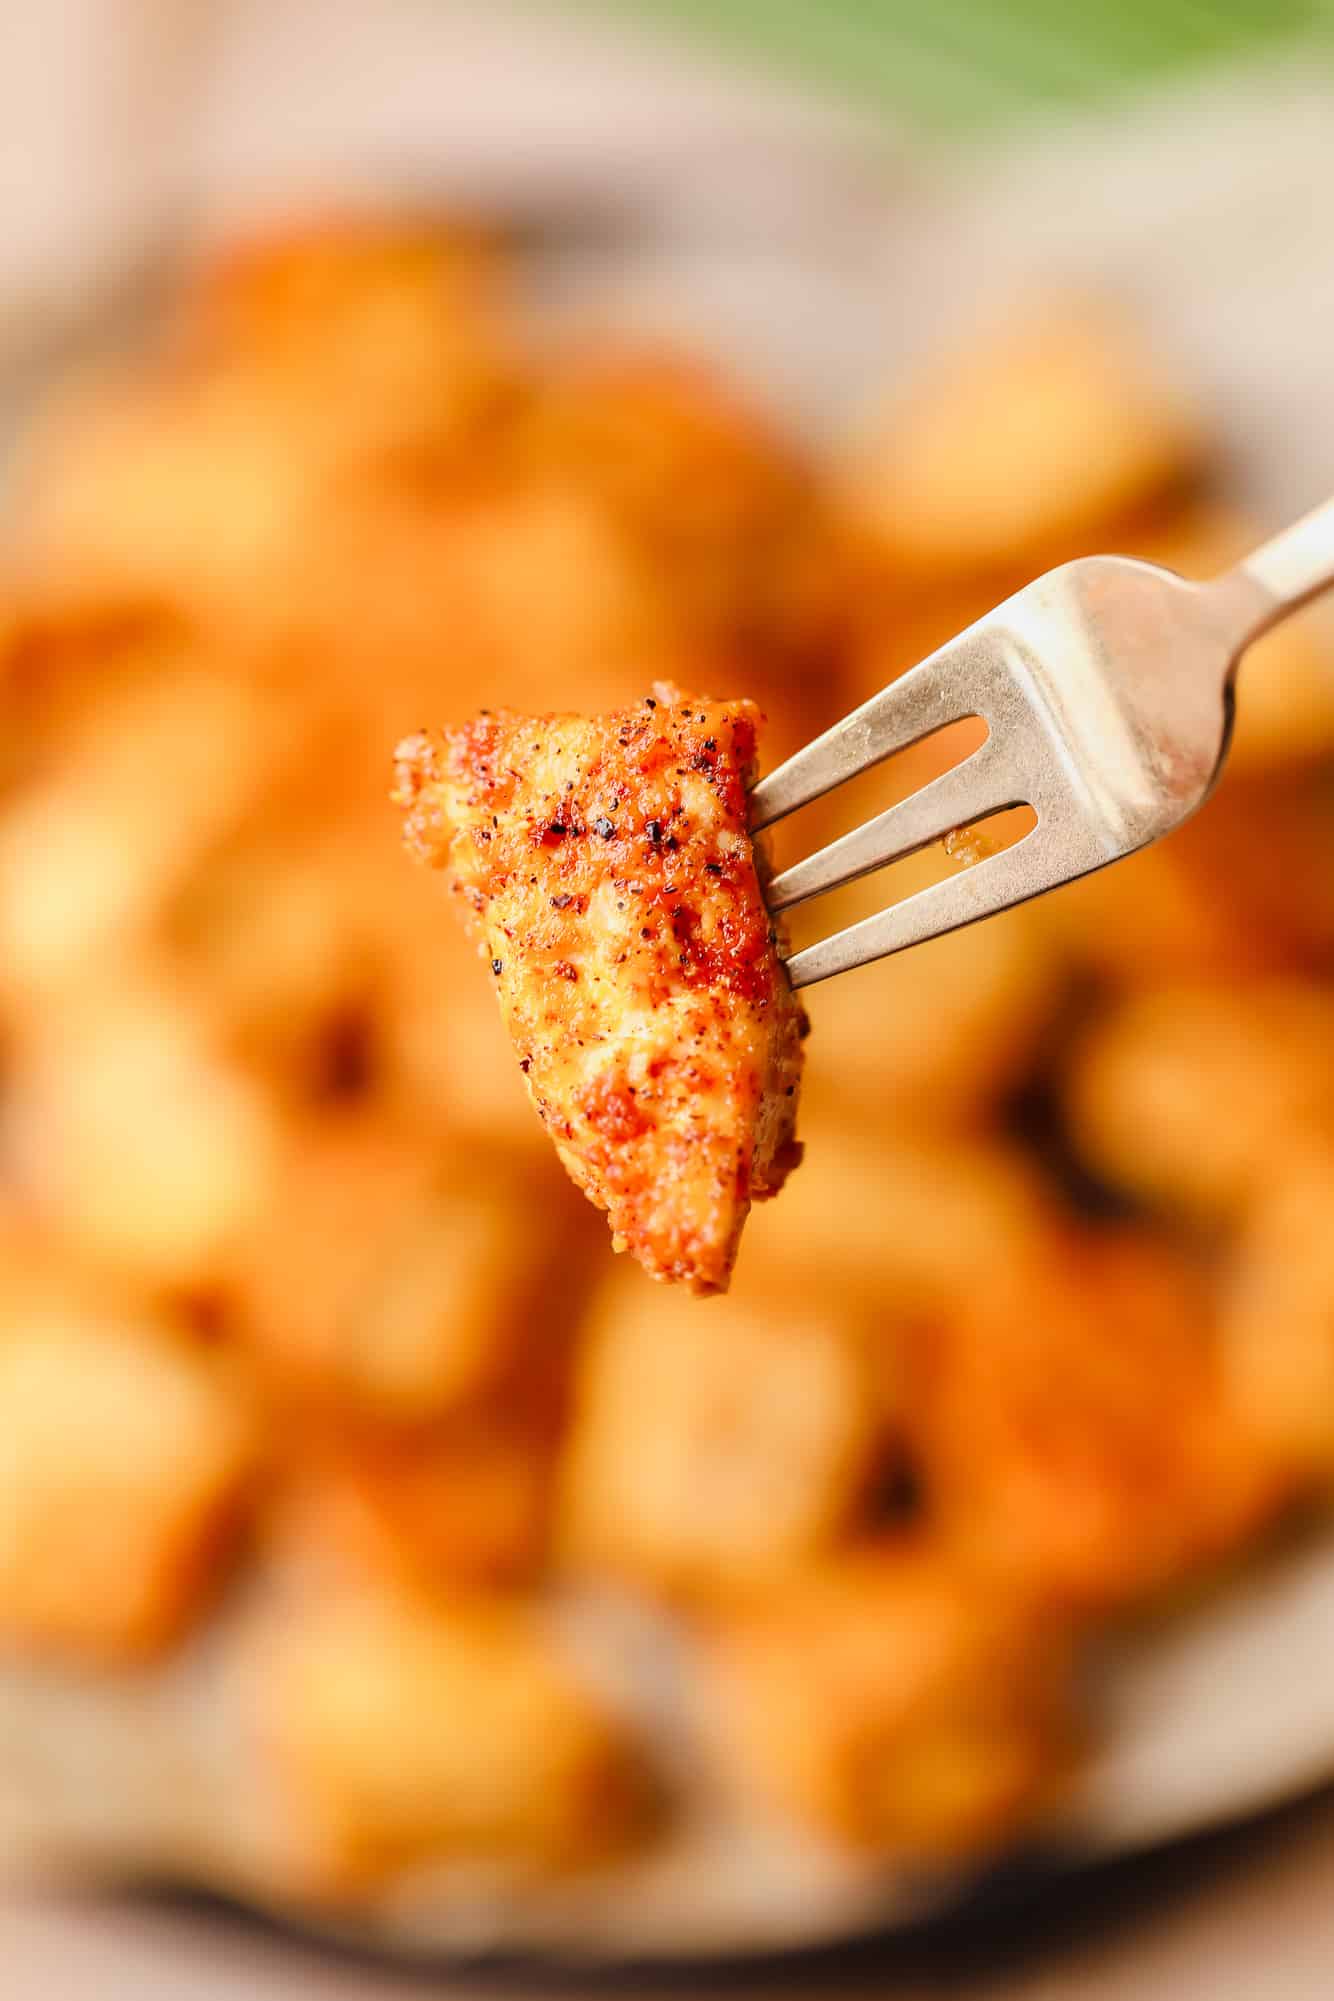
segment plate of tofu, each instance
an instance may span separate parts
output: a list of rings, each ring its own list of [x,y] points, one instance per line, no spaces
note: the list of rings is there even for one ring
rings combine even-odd
[[[1334,433],[1320,418],[1317,298],[1334,293],[1334,250],[1290,203],[1331,162],[1327,111],[1284,79],[1047,140],[982,177],[859,173],[836,232],[736,210],[725,227],[598,227],[575,206],[509,230],[491,209],[382,190],[332,215],[286,196],[183,255],[135,339],[58,368],[26,409],[6,491],[0,640],[0,1853],[119,1879],[186,1883],[392,1953],[687,1957],[796,1947],[942,1912],[1019,1849],[1064,1869],[1259,1810],[1334,1773],[1334,1714],[1322,1665],[1334,1623],[1334,1549],[1324,1514],[1334,1460],[1334,635],[1316,613],[1266,640],[1246,667],[1228,778],[1171,842],[1054,897],[812,991],[799,1008],[775,960],[744,809],[749,781],[1046,566],[1103,547],[1206,575],[1319,492]],[[936,850],[838,894],[842,922],[954,865]],[[877,774],[885,799],[917,787],[966,743],[964,723]]]

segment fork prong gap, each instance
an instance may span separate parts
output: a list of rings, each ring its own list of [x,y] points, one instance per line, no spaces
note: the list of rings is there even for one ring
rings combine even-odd
[[[791,757],[753,788],[750,823],[754,832],[761,831],[898,752],[977,711],[962,682],[940,655],[933,655],[910,669]]]
[[[768,905],[774,913],[784,911],[909,856],[956,829],[1023,801],[1004,796],[1005,786],[996,786],[1000,764],[989,738],[978,750],[900,801],[777,875],[769,884]]]
[[[994,914],[1066,878],[1059,853],[1052,856],[1047,870],[1034,861],[1038,825],[1016,843],[894,903],[886,908],[787,956],[786,967],[793,986],[799,988],[884,957]]]

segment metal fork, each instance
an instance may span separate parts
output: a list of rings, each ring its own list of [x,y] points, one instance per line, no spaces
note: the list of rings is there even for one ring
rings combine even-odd
[[[1331,499],[1218,578],[1197,583],[1140,560],[1104,555],[1066,563],[1030,584],[787,760],[754,789],[752,825],[759,831],[946,725],[974,716],[988,727],[984,743],[943,775],[772,879],[766,897],[774,915],[876,870],[998,811],[1025,803],[1037,814],[1033,829],[1012,845],[786,958],[793,985],[803,987],[995,913],[1129,855],[1173,830],[1205,801],[1219,776],[1231,734],[1234,676],[1243,652],[1274,625],[1334,583],[1334,504]]]

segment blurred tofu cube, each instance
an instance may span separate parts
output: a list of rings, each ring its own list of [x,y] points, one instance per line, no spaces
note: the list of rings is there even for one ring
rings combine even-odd
[[[53,1005],[25,1029],[21,1047],[25,1062],[9,1108],[13,1147],[31,1196],[59,1226],[78,1255],[159,1293],[206,1292],[228,1277],[240,1242],[269,1202],[280,1147],[273,1112],[260,1091],[215,1049],[187,991],[145,968],[143,974],[91,984]]]
[[[440,452],[452,460],[515,392],[488,295],[491,263],[479,246],[452,232],[368,224],[300,230],[245,247],[203,269],[186,301],[165,366],[134,365],[77,382],[46,410],[19,455],[13,557],[23,588],[51,611],[151,605],[207,612],[234,630],[256,629],[317,602],[332,559],[327,534],[343,491],[429,483]]]
[[[882,1327],[900,1316],[934,1312],[973,1283],[973,1274],[1011,1263],[1045,1235],[1054,1199],[1024,1155],[991,1137],[874,1134],[838,1123],[805,1119],[801,1129],[807,1152],[779,1201],[755,1210],[735,1289],[749,1299],[752,1286],[791,1285],[795,1298],[828,1295],[870,1309]]]
[[[467,441],[515,394],[510,332],[501,315],[506,280],[498,257],[479,231],[443,222],[368,215],[302,220],[231,245],[202,262],[185,289],[175,324],[180,344],[192,362],[239,370],[272,383],[281,392],[285,429],[302,433],[311,454],[343,458],[409,449],[426,455]]]
[[[1231,990],[1215,985],[1164,986],[1128,996],[1090,1027],[1072,1055],[1065,1109],[1077,1148],[1094,1172],[1110,1184],[1145,1201],[1207,1221],[1227,1220],[1266,1183],[1295,1140],[1306,1134],[1334,1133],[1334,995],[1322,987],[1293,980],[1273,980]]]
[[[1240,1413],[1278,1460],[1300,1480],[1326,1490],[1334,1476],[1334,1162],[1334,1140],[1324,1145],[1292,1150],[1273,1163],[1246,1219],[1224,1284],[1221,1335],[1226,1385]]]
[[[1323,770],[1226,775],[1205,806],[1166,840],[1036,902],[1032,915],[1087,973],[1136,988],[1174,982],[1215,982],[1223,991],[1277,972],[1326,977],[1334,963],[1334,828]]]
[[[550,1541],[556,1436],[534,1413],[508,1407],[518,1398],[502,1398],[496,1404],[411,1434],[381,1429],[346,1430],[296,1451],[272,1530],[280,1546],[302,1563],[342,1577],[444,1593],[531,1583],[541,1574]]]
[[[141,938],[190,869],[250,806],[274,767],[287,737],[283,721],[261,693],[225,664],[160,647],[148,649],[138,672],[122,672],[106,690],[92,690],[82,713],[66,723],[47,753],[56,766],[16,792],[0,819],[0,986],[21,1006],[49,988],[100,974],[108,955]]]
[[[1035,572],[1074,553],[1183,481],[1200,457],[1199,433],[1181,398],[1162,384],[1117,314],[1092,302],[1054,297],[933,361],[851,454],[847,482],[852,509],[895,561],[917,574],[942,576],[975,570]]]
[[[813,1032],[807,1046],[802,1101],[806,1116],[873,1130],[940,1132],[983,1125],[1034,1069],[1066,990],[1065,974],[1049,941],[1022,909],[946,935],[893,958],[872,974],[828,981],[812,1001]],[[918,885],[881,878],[827,918],[831,931],[877,910]]]
[[[644,1767],[615,1720],[580,1682],[538,1608],[483,1598],[433,1609],[406,1595],[348,1592],[294,1613],[256,1662],[255,1698],[291,1826],[293,1886],[314,1897],[350,1898],[410,1864],[461,1861],[512,1864],[526,1872],[568,1870],[614,1856],[643,1837],[650,1794]]]
[[[432,1421],[495,1390],[521,1370],[542,1373],[559,1354],[576,1303],[578,1259],[561,1232],[572,1205],[557,1186],[549,1200],[534,1200],[520,1172],[501,1150],[458,1155],[392,1125],[358,1121],[323,1134],[312,1130],[296,1138],[271,1206],[247,1245],[243,1294],[253,1353],[267,1371],[338,1409],[399,1423]]]
[[[575,1570],[628,1575],[654,1588],[726,1592],[753,1588],[829,1543],[848,1520],[870,1468],[875,1418],[865,1324],[817,1285],[760,1300],[723,1299],[706,1307],[635,1277],[606,1284],[584,1332],[564,1474],[560,1531],[564,1557]]]
[[[326,823],[311,827],[308,815],[283,810],[254,820],[192,874],[164,914],[164,949],[186,978],[204,991],[229,1049],[271,1084],[286,1108],[298,1113],[316,1107],[351,1109],[390,1087],[387,1018],[399,961],[414,945],[396,906],[402,903],[400,855],[387,837],[380,853],[370,830],[350,813],[323,817]],[[396,935],[385,917],[398,919]]]
[[[919,1326],[903,1370],[902,1422],[930,1515],[1003,1589],[1066,1614],[1104,1613],[1164,1591],[1238,1547],[1272,1517],[1285,1491],[1227,1390],[1205,1270],[1183,1251],[1138,1229],[1087,1230],[1063,1226],[1007,1264],[974,1274],[974,1297],[952,1315]]]
[[[248,1491],[254,1442],[246,1410],[221,1373],[152,1321],[87,1307],[75,1299],[32,1297],[22,1286],[0,1304],[0,1631],[15,1645],[108,1662],[152,1653],[178,1638],[215,1588],[226,1536]]]
[[[1003,1596],[940,1548],[910,1542],[851,1555],[777,1586],[768,1598],[720,1618],[713,1631],[716,1709],[705,1722],[720,1761],[742,1793],[805,1833],[876,1853],[944,1858],[1000,1843],[1018,1815],[1034,1808],[1059,1772],[1065,1747],[1068,1650],[1059,1628],[1037,1616],[1021,1598]]]
[[[47,615],[72,619],[117,606],[185,608],[242,623],[257,602],[274,604],[318,503],[319,477],[269,385],[237,376],[194,376],[138,370],[105,375],[71,386],[42,415],[38,426],[21,446],[16,471],[14,567],[22,591]]]
[[[570,348],[548,361],[519,432],[518,448],[526,474],[538,483],[574,484],[601,499],[619,530],[647,563],[692,645],[725,655],[745,648],[762,676],[774,652],[783,658],[785,684],[823,673],[848,607],[839,599],[852,585],[849,562],[815,471],[764,414],[727,381],[665,349],[603,342]]]

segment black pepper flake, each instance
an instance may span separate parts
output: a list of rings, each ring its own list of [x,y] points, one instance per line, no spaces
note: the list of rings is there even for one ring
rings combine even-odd
[[[640,931],[640,937],[644,940],[650,940],[653,935],[652,929],[648,926],[643,926]]]
[[[593,831],[605,840],[612,838],[615,832],[615,828],[613,822],[605,816],[600,816],[593,824]]]
[[[723,873],[721,864],[716,861],[709,861],[704,863],[704,872],[716,877],[720,877]]]
[[[499,958],[493,958],[490,963],[493,975],[499,976],[503,969],[503,961]]]
[[[655,847],[661,845],[664,835],[664,830],[661,820],[654,818],[648,821],[646,825],[646,832],[651,842]]]
[[[521,1070],[525,1075],[530,1071],[532,1061],[531,1056],[525,1056],[520,1059],[519,1064]]]
[[[678,837],[673,834],[668,837],[665,844],[668,851],[674,851],[678,850],[680,845]]]
[[[650,697],[645,699],[645,705],[649,707],[652,710],[656,709],[657,704],[655,699]]]
[[[717,740],[713,737],[706,737],[703,742],[703,748],[707,751],[713,752],[717,750]]]
[[[551,897],[550,901],[553,907],[562,910],[567,909],[575,900],[571,893],[562,893]]]

